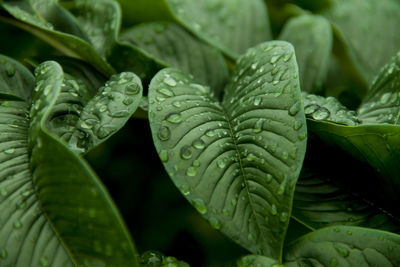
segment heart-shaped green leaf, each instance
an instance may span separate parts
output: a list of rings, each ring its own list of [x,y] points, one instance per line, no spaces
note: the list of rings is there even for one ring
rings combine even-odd
[[[279,39],[290,42],[295,48],[296,56],[299,68],[301,87],[302,91],[311,92],[315,92],[321,90],[326,78],[332,49],[332,32],[330,23],[324,17],[313,15],[305,15],[293,18],[288,21],[281,33]]]
[[[392,233],[365,228],[345,226],[338,226],[336,227],[328,227],[308,234],[302,237],[288,246],[285,252],[285,266],[289,267],[302,266],[394,266],[400,265],[400,236]]]
[[[0,216],[0,262],[2,266],[103,266],[107,265],[130,266],[139,266],[134,246],[115,206],[99,180],[83,159],[69,149],[45,128],[49,113],[60,93],[63,81],[63,71],[57,63],[49,61],[36,68],[36,85],[34,90],[32,103],[0,100],[0,125],[2,134],[0,136],[1,157],[0,164],[0,208],[2,212]]]
[[[365,199],[356,192],[352,193],[349,189],[342,186],[339,182],[319,173],[310,173],[304,172],[300,177],[297,183],[294,198],[292,216],[312,230],[332,225],[340,225],[359,226],[395,232],[399,232],[400,228],[400,220],[395,218],[375,204],[374,196],[370,195],[370,199]]]
[[[136,26],[126,31],[120,36],[120,40],[136,46],[148,53],[150,57],[161,65],[168,67],[172,67],[180,69],[194,76],[200,83],[208,85],[219,95],[228,78],[228,70],[222,54],[216,49],[200,41],[176,24],[170,23],[149,23]],[[134,61],[129,65],[135,65]]]
[[[400,45],[400,36],[398,33],[398,26],[400,22],[400,5],[398,1],[394,0],[383,0],[379,1],[371,0],[333,0],[330,8],[322,13],[334,24],[339,39],[343,42],[349,56],[356,68],[367,84],[370,84],[381,68],[398,52]]]
[[[110,75],[116,73],[113,69],[105,60],[108,54],[112,44],[116,40],[119,29],[120,13],[119,6],[115,1],[109,0],[94,1],[84,0],[68,1],[65,5],[71,12],[68,11],[64,8],[55,0],[49,1],[44,4],[39,0],[24,0],[19,2],[11,1],[2,1],[0,5],[12,17],[6,16],[0,16],[0,19],[19,27],[37,36],[47,42],[67,55],[83,59],[91,64],[101,72],[106,75]]]
[[[305,119],[302,107],[297,68],[293,47],[287,42],[275,41],[261,44],[251,49],[240,58],[230,81],[226,87],[223,101],[219,102],[213,95],[209,88],[197,83],[188,75],[177,69],[164,69],[155,76],[150,85],[149,94],[149,117],[155,146],[166,169],[175,184],[192,204],[211,224],[214,228],[219,229],[247,249],[255,253],[260,253],[279,259],[281,254],[281,249],[290,215],[294,188],[305,155],[306,135]]]
[[[262,0],[248,0],[244,1],[238,0],[207,0],[201,1],[179,0],[165,0],[168,7],[177,20],[201,39],[218,48],[231,57],[234,58],[244,52],[249,48],[259,43],[273,39],[270,32],[267,8],[265,4]]]

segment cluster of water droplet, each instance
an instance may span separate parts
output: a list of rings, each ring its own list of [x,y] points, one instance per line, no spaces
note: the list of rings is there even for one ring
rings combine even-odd
[[[334,97],[329,97],[325,98],[321,96],[310,94],[303,92],[303,97],[304,111],[307,117],[317,120],[322,121],[328,121],[336,123],[350,126],[354,126],[360,124],[360,121],[356,115],[356,112],[348,109],[343,105]]]

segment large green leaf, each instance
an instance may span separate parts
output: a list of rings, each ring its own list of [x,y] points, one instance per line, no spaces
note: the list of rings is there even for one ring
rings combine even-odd
[[[0,142],[1,151],[0,160],[0,262],[1,266],[104,266],[108,265],[127,266],[138,266],[137,255],[131,239],[117,210],[104,187],[84,160],[70,150],[44,127],[51,109],[60,93],[63,80],[63,71],[57,63],[49,61],[42,64],[36,69],[36,84],[31,105],[27,102],[1,100],[0,111],[0,125],[1,129]],[[25,88],[28,92],[33,88]]]
[[[292,216],[306,226],[313,230],[332,225],[340,225],[359,226],[396,232],[400,231],[400,220],[395,218],[374,203],[374,196],[370,194],[368,199],[358,194],[361,192],[351,192],[351,189],[344,186],[338,181],[325,174],[326,175],[316,172],[304,172],[297,183],[294,197],[293,210]]]
[[[55,0],[48,1],[36,0],[25,0],[21,1],[2,1],[1,6],[10,16],[2,14],[0,20],[10,23],[23,29],[37,36],[47,42],[67,55],[79,58],[88,62],[104,74],[110,75],[116,72],[113,69],[105,60],[110,51],[112,43],[115,41],[119,30],[120,12],[118,4],[112,0],[103,0],[94,2],[87,0],[81,0],[67,1],[66,5],[71,12],[67,11]]]
[[[399,266],[400,262],[400,236],[392,233],[365,228],[345,226],[338,226],[334,227],[329,227],[307,234],[287,247],[285,254],[285,266],[289,267],[300,266],[382,266],[392,267]]]
[[[245,1],[237,0],[207,0],[201,1],[179,0],[165,0],[169,8],[177,20],[184,26],[191,30],[197,36],[201,39],[220,49],[229,56],[234,58],[256,44],[273,39],[270,32],[267,8],[265,4],[262,0],[249,0]]]
[[[305,153],[306,126],[301,100],[297,67],[293,47],[287,42],[275,41],[261,44],[251,49],[239,59],[232,78],[225,89],[225,93],[222,103],[213,97],[209,88],[197,83],[188,75],[179,70],[167,69],[160,71],[151,82],[149,92],[149,117],[155,146],[168,173],[176,185],[197,210],[207,218],[213,227],[220,230],[253,253],[261,253],[279,259],[291,211],[293,192]]]
[[[321,91],[327,74],[332,48],[332,33],[330,24],[324,17],[313,15],[305,15],[293,18],[288,21],[280,35],[279,39],[292,43],[295,48],[296,56],[299,67],[301,87],[302,91],[311,92]]]
[[[152,59],[157,61],[161,65],[168,67],[172,67],[180,69],[192,75],[200,82],[208,85],[219,95],[228,78],[228,70],[222,54],[216,49],[202,42],[195,38],[179,26],[172,23],[163,23],[148,23],[133,27],[121,34],[120,40],[137,46],[147,52]]]
[[[25,88],[33,88],[34,84],[34,77],[23,65],[16,61],[12,59],[2,55],[0,55],[0,95],[3,99],[7,94],[11,99],[13,96],[29,101],[31,96],[31,92],[24,89]]]
[[[323,12],[323,13],[334,25],[339,38],[344,42],[347,51],[355,66],[366,82],[370,83],[382,66],[390,60],[390,58],[398,52],[400,45],[400,35],[398,35],[398,26],[400,22],[400,3],[396,0],[383,0],[379,1],[371,0],[333,0],[330,8]]]

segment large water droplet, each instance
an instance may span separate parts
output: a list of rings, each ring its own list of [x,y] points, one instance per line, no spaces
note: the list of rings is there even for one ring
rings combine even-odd
[[[263,119],[259,119],[255,124],[253,130],[254,133],[260,133],[263,129],[263,125],[265,120]]]
[[[311,104],[306,106],[305,106],[304,110],[306,115],[309,115],[315,112],[319,107],[319,105],[315,104]]]
[[[271,174],[267,174],[266,177],[266,182],[269,183],[272,181],[273,176]]]
[[[130,112],[127,110],[121,110],[119,111],[110,112],[109,115],[109,116],[115,118],[120,118],[130,116]]]
[[[282,212],[280,217],[280,221],[282,222],[286,222],[288,220],[288,216],[289,217],[287,212]]]
[[[158,92],[168,97],[170,97],[174,96],[173,92],[167,88],[161,88],[157,90]]]
[[[9,148],[3,151],[5,152],[3,153],[8,154],[13,154],[15,152],[15,148]]]
[[[254,236],[250,233],[248,235],[248,239],[249,241],[253,241],[254,240]]]
[[[161,126],[159,129],[158,134],[158,138],[162,141],[164,141],[169,140],[169,139],[171,135],[170,129],[166,126]]]
[[[44,256],[40,258],[40,264],[42,267],[46,267],[49,266],[49,262],[47,258],[47,257]]]
[[[165,77],[165,79],[163,80],[165,84],[166,84],[172,87],[176,86],[177,83],[176,82],[172,77]]]
[[[312,115],[313,119],[318,120],[323,120],[327,119],[330,115],[330,114],[329,110],[323,107],[321,107],[317,109]]]
[[[162,253],[155,251],[145,251],[141,256],[141,262],[143,265],[154,266],[161,266],[162,261],[164,256],[163,255]]]
[[[390,92],[386,92],[388,93],[383,94],[380,99],[380,101],[383,105],[384,104],[388,103],[392,95],[392,93]]]
[[[257,158],[254,154],[250,153],[246,156],[246,160],[249,161],[253,161],[257,159],[255,158]]]
[[[254,104],[255,106],[259,106],[260,105],[262,101],[262,97],[260,96],[256,96],[254,99]]]
[[[196,176],[197,172],[197,171],[196,167],[190,166],[192,167],[189,167],[186,171],[186,175],[192,177]]]
[[[201,139],[200,138],[195,140],[194,140],[192,144],[192,146],[196,148],[197,149],[204,149],[205,147],[205,142]]]
[[[186,145],[181,148],[180,153],[181,158],[187,160],[191,158],[192,156],[192,148],[190,146]]]
[[[217,219],[213,217],[212,216],[209,220],[209,222],[212,228],[217,229],[217,230],[221,228],[221,226],[222,226],[220,221]]]
[[[297,131],[298,130],[303,126],[303,123],[300,121],[296,120],[294,124],[293,129]]]
[[[178,112],[172,112],[168,114],[167,115],[165,118],[168,122],[175,123],[180,123],[182,120],[182,115]]]
[[[295,116],[300,110],[301,106],[301,102],[299,101],[298,101],[289,108],[289,113],[291,116]]]
[[[169,158],[168,153],[168,151],[166,150],[161,150],[159,154],[159,156],[162,162],[167,162]]]
[[[191,201],[193,206],[202,214],[204,214],[208,212],[208,209],[206,205],[202,199],[194,199]]]
[[[205,133],[206,136],[211,137],[215,136],[215,131],[212,129],[208,129]]]
[[[128,95],[135,95],[139,93],[140,91],[140,87],[139,85],[135,83],[132,83],[128,85],[125,88],[125,93]]]
[[[97,130],[96,134],[99,139],[103,139],[107,137],[116,130],[115,129],[115,128],[111,126],[104,125],[102,126]]]
[[[340,244],[336,243],[334,243],[334,247],[339,254],[343,257],[345,257],[349,256],[350,252],[347,248]]]
[[[217,162],[217,166],[222,169],[226,167],[226,160],[224,159],[219,159]]]
[[[278,211],[277,213],[277,208],[275,204],[272,204],[270,212],[272,215],[277,215]]]

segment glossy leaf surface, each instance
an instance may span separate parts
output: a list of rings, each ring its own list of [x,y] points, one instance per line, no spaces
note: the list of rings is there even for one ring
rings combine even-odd
[[[186,74],[176,69],[166,69],[159,72],[151,82],[149,96],[149,117],[155,146],[166,169],[175,184],[192,204],[211,224],[214,228],[219,229],[240,244],[254,253],[261,253],[279,259],[290,214],[294,187],[304,158],[306,133],[305,120],[301,102],[297,65],[295,59],[293,47],[286,42],[276,41],[261,44],[251,49],[239,59],[232,78],[225,89],[223,101],[219,102],[208,88],[197,83]]]
[[[45,122],[61,90],[63,79],[63,71],[57,63],[49,61],[40,65],[36,70],[36,84],[34,90],[32,103],[19,101],[1,100],[0,113],[1,137],[0,208],[2,212],[0,219],[0,262],[2,266],[63,266],[106,265],[110,264],[138,266],[135,249],[133,244],[117,210],[103,186],[84,160],[70,150],[45,128]],[[34,88],[23,88],[29,92]]]

